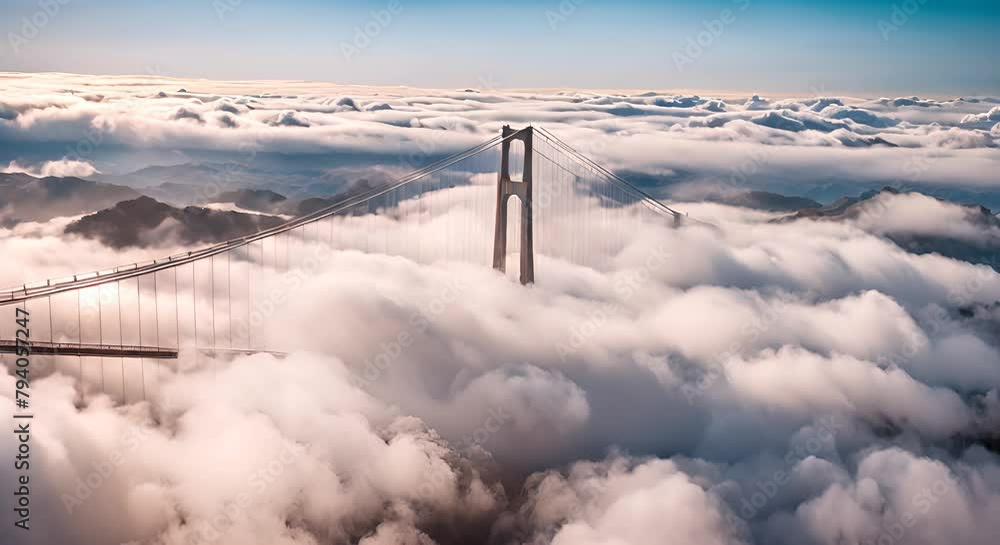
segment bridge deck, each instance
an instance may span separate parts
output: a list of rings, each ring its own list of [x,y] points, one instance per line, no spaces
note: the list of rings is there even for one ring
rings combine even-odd
[[[37,341],[30,344],[30,354],[47,355],[110,357],[165,359],[177,359],[179,352],[176,348],[138,345],[114,345],[75,343],[60,343]],[[220,356],[247,355],[262,353],[270,354],[279,358],[286,357],[287,353],[279,351],[256,349],[222,348],[196,348],[195,351],[211,357]],[[0,353],[16,353],[18,345],[14,340],[0,340]]]
[[[36,341],[29,344],[31,354],[83,356],[134,357],[138,358],[175,359],[178,355],[177,349],[152,346],[132,345],[116,345]],[[0,353],[16,353],[18,345],[14,340],[0,340]]]

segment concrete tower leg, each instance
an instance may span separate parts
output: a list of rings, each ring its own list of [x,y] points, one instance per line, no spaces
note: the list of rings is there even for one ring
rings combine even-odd
[[[521,210],[520,281],[524,285],[534,283],[533,236],[532,189],[533,178],[532,167],[533,131],[531,127],[519,130],[514,130],[504,125],[502,134],[505,140],[501,143],[502,149],[500,170],[498,175],[493,267],[501,272],[505,271],[507,244],[508,202],[510,197],[515,195],[521,200]],[[512,180],[510,176],[510,143],[515,140],[522,141],[524,149],[524,167],[521,180]]]

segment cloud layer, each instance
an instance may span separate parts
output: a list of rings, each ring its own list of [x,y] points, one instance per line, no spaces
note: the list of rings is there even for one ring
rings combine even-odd
[[[0,157],[7,162],[86,161],[99,171],[118,174],[152,164],[171,164],[192,151],[221,153],[241,162],[261,161],[257,155],[271,152],[306,155],[345,153],[371,155],[373,164],[394,164],[408,170],[432,157],[446,156],[497,134],[502,125],[542,125],[610,167],[653,175],[662,183],[715,184],[766,187],[797,194],[812,192],[824,199],[836,198],[815,190],[814,184],[942,186],[978,192],[996,190],[997,100],[987,97],[940,100],[920,98],[873,99],[823,96],[771,99],[765,97],[676,95],[664,92],[599,92],[568,90],[435,90],[337,85],[300,82],[225,82],[176,80],[154,77],[84,77],[59,74],[31,75],[3,73],[5,89],[0,98],[0,141],[45,157]],[[121,162],[120,148],[143,151]],[[134,164],[144,154],[146,163]]]
[[[110,361],[86,372],[90,391],[79,398],[73,387],[76,361],[54,362],[59,373],[35,382],[37,421],[47,425],[36,446],[47,539],[63,542],[382,543],[657,543],[667,533],[683,543],[836,543],[845,538],[865,543],[901,533],[897,543],[932,543],[947,535],[962,543],[990,543],[1000,507],[998,455],[986,449],[1000,422],[1000,351],[990,310],[1000,298],[1000,277],[990,269],[931,255],[915,256],[855,224],[821,222],[767,223],[766,216],[706,203],[690,213],[712,218],[715,228],[648,225],[622,246],[607,249],[613,260],[595,269],[541,256],[538,284],[527,289],[481,265],[336,252],[278,307],[265,326],[273,348],[297,348],[286,360],[260,355],[224,361],[181,362],[182,372],[146,361],[143,377]],[[3,236],[4,251],[15,258],[51,253],[86,252],[80,241],[30,237],[28,223]],[[363,234],[371,221],[362,216],[346,219],[338,228]],[[108,462],[116,468],[95,487],[85,479]],[[117,398],[120,379],[132,403],[115,406],[98,385]],[[462,215],[462,200],[456,192],[441,219]],[[92,244],[93,260],[123,258]],[[885,219],[896,230],[910,217],[904,213]],[[281,287],[285,276],[276,272],[270,281]]]
[[[635,221],[625,237],[590,229],[591,260],[583,264],[539,247],[537,283],[527,288],[487,267],[493,175],[465,173],[463,182],[397,205],[391,215],[346,217],[297,236],[288,272],[266,257],[255,289],[287,295],[250,332],[288,357],[259,354],[223,360],[185,353],[178,363],[40,360],[48,375],[31,383],[37,425],[32,462],[38,543],[487,544],[689,544],[992,543],[1000,527],[1000,334],[1000,276],[990,267],[902,249],[885,237],[899,233],[942,234],[976,242],[995,238],[960,207],[918,195],[886,195],[874,214],[837,221],[772,222],[776,214],[690,201],[684,211],[713,225],[689,222],[678,230],[663,221]],[[966,101],[674,97],[660,94],[438,92],[337,88],[288,83],[281,94],[262,96],[257,85],[203,82],[170,83],[142,78],[109,78],[88,93],[26,93],[74,78],[8,76],[15,81],[1,138],[47,142],[105,122],[104,143],[168,148],[178,142],[235,151],[245,131],[266,130],[268,150],[375,149],[375,141],[414,153],[427,134],[444,150],[483,140],[503,122],[539,121],[606,160],[664,176],[696,165],[701,180],[711,180],[710,155],[721,165],[734,156],[789,178],[807,177],[851,154],[852,164],[833,171],[848,184],[898,169],[899,153],[924,154],[949,184],[989,185],[996,155],[988,128],[963,128],[963,117],[988,112],[990,103]],[[147,251],[116,252],[93,241],[60,235],[67,218],[0,229],[0,285],[69,274],[150,257]],[[552,214],[544,240],[551,247],[570,246],[582,233]],[[178,286],[177,308],[208,287],[186,282],[202,272],[187,269],[161,286]],[[0,375],[0,419],[14,413],[14,375]],[[312,240],[337,242],[320,266],[303,269]],[[142,299],[149,313],[153,288],[127,283],[112,293]],[[169,309],[162,330],[166,338],[204,336],[206,328],[174,330]],[[243,278],[251,253],[236,253],[233,278]],[[845,144],[878,137],[901,146]],[[240,330],[240,320],[222,321],[212,331]],[[237,296],[232,316],[252,313]],[[13,320],[2,314],[0,335]]]

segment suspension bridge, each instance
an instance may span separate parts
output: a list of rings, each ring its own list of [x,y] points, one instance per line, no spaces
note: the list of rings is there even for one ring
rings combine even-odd
[[[424,264],[453,260],[484,265],[519,279],[522,284],[533,284],[542,263],[558,260],[602,270],[646,223],[678,226],[685,217],[582,154],[543,128],[504,129],[501,134],[479,145],[412,172],[395,181],[349,197],[326,208],[263,231],[203,248],[141,263],[25,284],[0,291],[0,358],[13,363],[21,347],[30,344],[30,352],[75,368],[80,380],[101,384],[101,389],[120,370],[121,396],[127,398],[127,382],[141,383],[144,398],[147,380],[145,361],[161,362],[179,358],[184,352],[217,355],[268,352],[279,354],[290,349],[268,335],[266,308],[274,307],[274,291],[291,272],[315,272],[331,252],[348,251],[398,256]],[[30,316],[30,338],[19,340],[17,317]],[[89,361],[100,362],[99,372],[87,372]],[[138,358],[139,366],[125,365]]]

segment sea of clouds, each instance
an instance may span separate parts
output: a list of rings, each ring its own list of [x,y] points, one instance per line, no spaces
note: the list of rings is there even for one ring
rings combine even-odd
[[[991,267],[901,250],[884,234],[938,232],[973,240],[998,236],[975,225],[959,207],[917,195],[884,195],[878,214],[854,220],[773,223],[774,214],[688,200],[683,211],[712,225],[645,223],[622,244],[598,244],[605,258],[592,267],[540,255],[535,286],[525,287],[483,265],[339,251],[329,255],[267,321],[268,335],[295,349],[285,358],[262,354],[187,365],[187,369],[146,361],[143,398],[121,403],[93,383],[80,391],[71,365],[32,383],[34,527],[30,535],[3,525],[0,535],[39,543],[286,544],[704,544],[990,544],[1000,530],[1000,309],[1000,277]],[[261,83],[169,82],[154,79],[6,75],[0,110],[0,140],[62,145],[99,126],[103,141],[133,149],[217,148],[237,153],[250,134],[268,151],[312,153],[392,148],[387,157],[423,152],[421,141],[436,142],[433,154],[454,151],[491,137],[502,124],[540,123],[611,166],[647,173],[698,172],[694,180],[727,182],[732,168],[764,148],[759,170],[800,184],[829,176],[847,182],[906,179],[905,160],[924,156],[921,181],[988,188],[996,182],[996,105],[989,99],[768,99],[576,92],[428,91],[283,83],[265,96]],[[92,241],[61,236],[62,219],[0,229],[0,285],[106,267],[179,248],[118,252]],[[0,376],[0,418],[11,419],[15,376]],[[460,186],[437,214],[443,219],[464,213]],[[114,160],[96,153],[78,159],[103,172],[114,171]],[[340,227],[363,234],[370,224],[356,217]],[[900,145],[851,146],[872,136]],[[109,383],[126,370],[106,360]]]
[[[569,90],[519,91],[492,89],[436,90],[294,82],[224,82],[133,76],[88,76],[0,73],[0,141],[7,149],[0,157],[7,169],[39,173],[122,173],[149,165],[185,162],[193,151],[228,153],[250,163],[257,155],[273,152],[303,157],[347,153],[410,170],[430,157],[443,157],[494,136],[502,125],[541,125],[608,167],[654,176],[662,183],[700,187],[709,182],[743,186],[750,177],[755,185],[800,195],[819,185],[907,184],[982,190],[997,186],[1000,98],[964,97],[944,99],[831,97],[820,89],[812,97],[770,98],[749,94],[712,96],[635,91],[630,93]]]

